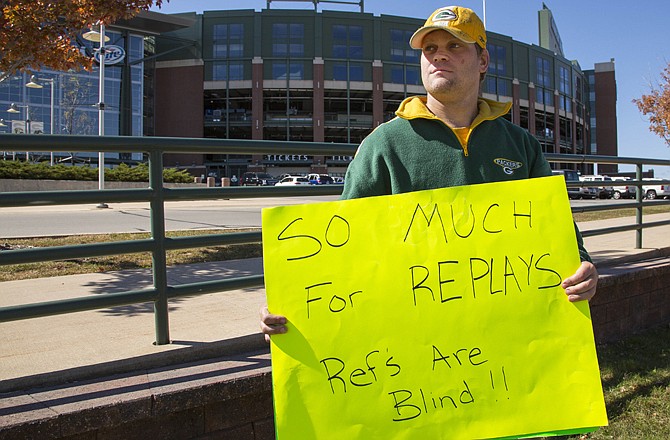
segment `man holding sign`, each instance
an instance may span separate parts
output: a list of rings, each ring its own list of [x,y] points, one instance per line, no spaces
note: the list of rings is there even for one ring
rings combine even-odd
[[[394,119],[377,127],[363,142],[348,169],[341,202],[323,203],[318,209],[295,206],[263,209],[263,247],[267,296],[275,315],[263,306],[260,326],[268,341],[270,335],[287,334],[272,340],[273,388],[277,439],[348,439],[482,438],[590,431],[607,423],[588,306],[585,302],[595,295],[598,274],[573,223],[567,198],[557,196],[566,184],[553,176],[536,138],[503,118],[512,105],[479,98],[480,86],[489,64],[484,25],[470,9],[454,6],[436,10],[410,40],[410,47],[422,50],[421,71],[427,97],[411,97],[402,102]]]
[[[288,332],[272,341],[273,385],[277,439],[342,439],[490,438],[590,431],[607,423],[588,306],[584,301],[594,297],[598,275],[571,220],[568,198],[555,196],[566,188],[562,179],[554,177],[536,138],[503,118],[512,105],[479,98],[480,86],[489,64],[484,25],[471,9],[455,6],[436,10],[410,40],[410,47],[421,50],[422,79],[428,97],[411,97],[402,102],[394,119],[379,126],[363,141],[347,172],[342,202],[325,203],[317,209],[298,206],[269,208],[263,211],[263,247],[267,296],[275,315],[261,308],[261,329],[266,338]],[[394,258],[379,257],[379,251]]]
[[[501,103],[479,97],[480,87],[489,65],[489,54],[486,48],[487,37],[483,23],[471,9],[455,6],[437,9],[410,39],[410,47],[422,50],[421,63],[422,81],[428,97],[411,97],[402,102],[396,113],[397,117],[375,129],[362,143],[347,172],[342,199],[351,199],[457,186],[551,176],[551,168],[543,155],[539,142],[526,131],[502,118],[510,109],[512,103]],[[561,286],[571,302],[589,300],[595,295],[598,275],[583,244],[581,236],[575,225],[581,263],[576,272],[562,281]],[[261,310],[261,329],[268,340],[270,335],[287,332],[285,316],[272,314],[264,306]]]

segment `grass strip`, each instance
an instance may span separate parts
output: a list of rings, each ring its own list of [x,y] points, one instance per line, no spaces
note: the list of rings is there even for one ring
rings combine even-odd
[[[150,252],[125,254],[34,263],[0,266],[0,282],[58,276],[135,269],[151,268],[152,261]],[[261,243],[252,243],[166,251],[167,266],[251,258],[262,256]],[[108,234],[74,235],[52,237],[5,239],[0,242],[0,251],[34,247],[48,247],[145,239],[150,237],[150,233],[115,233]],[[175,231],[166,232],[167,237],[192,236],[196,235],[247,232],[252,230],[225,229],[225,230]]]
[[[600,370],[609,422],[608,426],[586,435],[567,437],[571,439],[585,439],[660,440],[670,439],[670,326],[659,327],[615,343],[597,346]]]

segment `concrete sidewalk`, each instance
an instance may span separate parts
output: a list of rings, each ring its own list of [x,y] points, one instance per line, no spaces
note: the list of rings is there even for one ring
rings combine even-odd
[[[600,266],[610,266],[636,260],[667,256],[667,251],[670,247],[670,225],[665,225],[642,230],[642,249],[636,249],[636,231],[626,231],[584,238],[585,246],[595,263]],[[587,222],[577,224],[581,232],[585,231],[633,224],[635,220],[632,216],[598,221]],[[650,223],[670,220],[670,213],[645,215],[644,222]]]
[[[0,368],[0,392],[66,382],[220,356],[242,351],[269,350],[259,332],[258,309],[266,301],[263,287],[170,300],[170,334],[173,344],[154,346],[153,304],[142,304],[4,323],[0,323],[0,340],[2,344]],[[151,286],[152,280],[150,270],[126,271],[77,275],[0,283],[0,307],[32,302],[37,302],[139,289]],[[644,230],[644,249],[635,249],[635,231],[630,231],[586,238],[585,244],[599,267],[668,255],[670,250],[670,225]],[[172,267],[168,272],[170,285],[259,274],[263,273],[261,258]],[[631,223],[631,218],[584,223],[579,225],[582,231]],[[667,213],[646,217],[646,222],[670,219]]]
[[[2,346],[0,357],[0,393],[10,390],[83,379],[213,357],[268,348],[259,330],[258,314],[260,306],[265,303],[265,292],[263,288],[240,290],[175,299],[169,302],[170,336],[173,344],[155,346],[153,304],[147,303],[10,322],[0,323],[0,339]],[[0,283],[0,306],[10,306],[30,302],[49,301],[146,288],[152,285],[151,270],[132,270],[115,272],[87,274]],[[167,282],[171,285],[262,274],[262,259],[252,259],[170,267]]]

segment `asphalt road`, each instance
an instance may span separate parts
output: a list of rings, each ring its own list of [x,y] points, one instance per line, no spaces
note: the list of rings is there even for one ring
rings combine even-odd
[[[0,238],[7,238],[83,234],[132,232],[150,232],[150,211],[148,203],[110,203],[108,208],[97,208],[95,204],[83,205],[8,208],[0,208]],[[313,197],[272,198],[166,202],[166,230],[186,230],[261,227],[261,210],[265,207],[306,203],[315,203],[336,200],[338,196],[319,196]],[[571,206],[590,206],[597,204],[630,202],[630,200],[571,200]]]
[[[11,238],[60,235],[133,232],[150,232],[150,211],[148,203],[109,203],[107,208],[99,208],[95,205],[82,205],[6,208],[0,209],[0,238]],[[167,202],[165,206],[166,230],[230,229],[256,227],[261,227],[261,210],[265,207],[306,203],[314,203],[335,200],[338,196],[321,196],[314,197],[213,200],[201,201]]]

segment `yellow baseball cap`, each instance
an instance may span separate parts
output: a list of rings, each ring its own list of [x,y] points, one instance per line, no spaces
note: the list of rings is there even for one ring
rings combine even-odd
[[[457,6],[449,6],[435,10],[427,20],[424,25],[413,34],[409,41],[410,45],[413,49],[421,49],[423,37],[432,31],[441,29],[449,32],[462,41],[468,43],[476,43],[482,48],[486,48],[487,37],[484,25],[475,12],[468,8]]]

